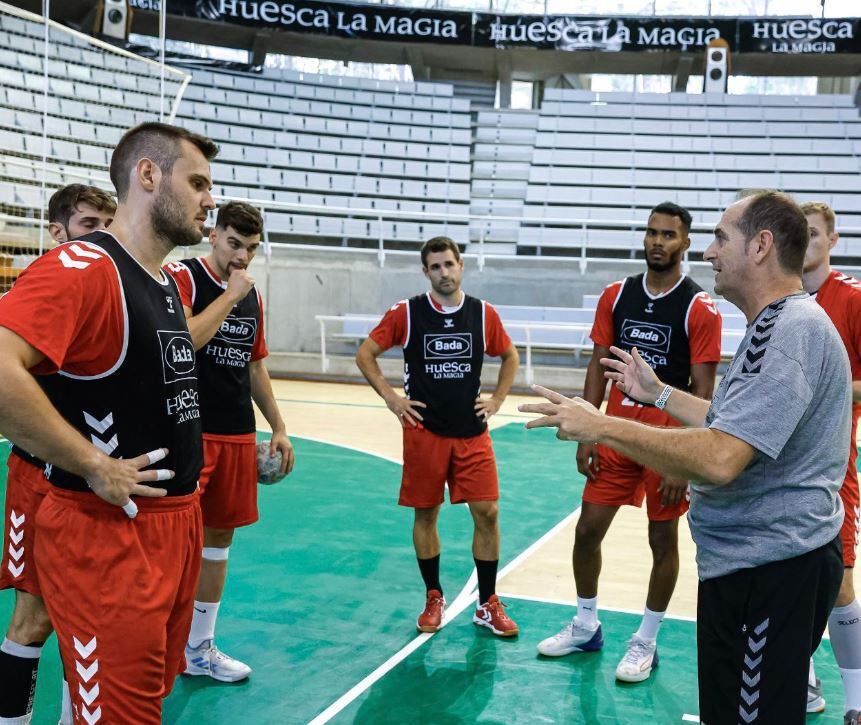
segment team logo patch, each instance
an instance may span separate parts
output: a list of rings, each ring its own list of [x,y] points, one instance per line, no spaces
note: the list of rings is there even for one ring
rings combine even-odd
[[[164,377],[165,383],[172,383],[180,380],[196,378],[195,371],[195,354],[190,335],[187,331],[173,331],[157,330],[161,348]]]
[[[472,357],[472,333],[451,333],[447,334],[424,334],[425,359],[468,359]]]
[[[230,315],[223,321],[218,330],[215,337],[225,342],[235,344],[252,344],[255,338],[257,330],[258,320],[253,317],[237,317]]]
[[[624,345],[642,347],[664,353],[669,353],[672,330],[671,326],[625,319],[621,332],[621,341]]]

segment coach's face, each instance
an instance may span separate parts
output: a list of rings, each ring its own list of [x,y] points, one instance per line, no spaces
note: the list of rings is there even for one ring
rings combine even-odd
[[[212,185],[209,163],[201,151],[189,141],[183,139],[179,142],[181,146],[181,155],[176,159],[170,176],[162,176],[152,208],[152,224],[156,233],[176,246],[186,246],[198,244],[202,240],[204,227],[208,211],[216,207],[210,192]]]
[[[725,211],[714,231],[714,239],[704,253],[704,260],[711,263],[715,276],[715,292],[731,300],[739,298],[736,293],[744,289],[749,280],[752,263],[748,259],[749,245],[737,223],[750,201],[750,197],[730,205]]]

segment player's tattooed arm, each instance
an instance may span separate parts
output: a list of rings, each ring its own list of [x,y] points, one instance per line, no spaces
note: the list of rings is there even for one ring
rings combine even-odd
[[[376,341],[369,337],[364,340],[356,355],[356,363],[363,375],[376,392],[385,402],[388,408],[395,414],[402,426],[416,427],[423,419],[418,409],[427,407],[425,403],[398,395],[385,378],[376,359],[385,351]]]

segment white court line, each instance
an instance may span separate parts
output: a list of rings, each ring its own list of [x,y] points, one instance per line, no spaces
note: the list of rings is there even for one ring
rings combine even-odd
[[[699,716],[688,714],[684,714],[682,717],[682,721],[689,722],[700,723],[700,719]]]
[[[565,606],[576,607],[576,603],[569,600],[562,600],[500,591],[498,593],[501,598],[530,601],[541,603]],[[643,614],[642,610],[637,610],[600,605],[598,609],[618,613],[629,614],[639,616]],[[673,620],[691,622],[696,622],[696,618],[691,616],[667,614],[663,618]]]
[[[413,652],[432,637],[433,633],[422,633],[383,663],[370,674],[339,698],[311,721],[308,725],[323,725],[334,717]],[[580,506],[525,549],[497,574],[500,579],[529,556],[548,539],[580,514]],[[443,627],[453,620],[474,602],[477,577],[474,569],[466,584],[447,610],[443,622]]]
[[[324,439],[295,434],[291,436],[288,432],[288,437],[305,440],[313,442],[326,444],[364,454],[394,463],[398,465],[402,465],[402,460],[394,458],[370,451],[352,446]],[[261,429],[257,429],[257,433],[263,433],[271,435],[271,431]]]

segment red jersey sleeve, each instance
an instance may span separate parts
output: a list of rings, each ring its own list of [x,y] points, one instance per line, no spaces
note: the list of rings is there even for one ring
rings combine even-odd
[[[73,374],[94,375],[110,370],[122,351],[125,324],[123,303],[116,269],[108,256],[97,251],[98,247],[73,242],[59,246],[33,262],[20,276],[10,291],[0,299],[0,325],[11,330],[44,355],[46,359],[30,370],[35,374],[47,374],[62,369]]]
[[[497,357],[502,355],[511,345],[511,340],[504,327],[497,311],[490,303],[484,302],[484,315],[485,351],[487,355]]]
[[[853,381],[861,380],[861,289],[860,292],[848,295],[846,310],[847,320],[847,327],[849,339],[845,341],[850,362],[852,378]]]
[[[692,302],[688,313],[687,328],[689,343],[691,364],[713,363],[720,362],[722,318],[714,302],[707,293],[703,292],[697,295]]]
[[[613,345],[615,338],[613,324],[613,307],[621,291],[624,281],[616,281],[607,286],[599,298],[592,329],[589,336],[595,344],[605,347]]]
[[[194,292],[194,283],[189,269],[183,264],[179,262],[171,262],[164,266],[164,270],[173,278],[177,285],[181,302],[184,307],[193,308]]]
[[[255,286],[255,290],[258,299],[259,315],[257,333],[253,344],[251,361],[254,361],[262,359],[268,356],[268,350],[265,339],[264,319],[263,308],[263,300],[259,291]]]
[[[408,330],[408,304],[407,300],[402,300],[389,309],[374,329],[369,333],[369,337],[385,350],[395,346],[403,346],[406,342]]]

